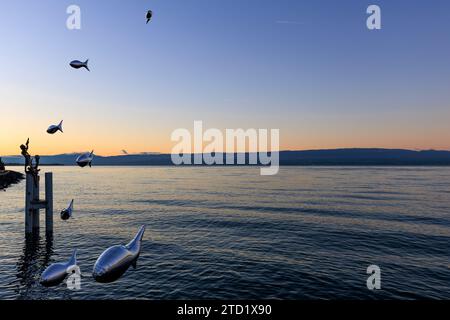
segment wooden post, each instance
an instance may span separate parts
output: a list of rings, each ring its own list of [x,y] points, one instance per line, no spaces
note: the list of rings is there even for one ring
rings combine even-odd
[[[46,233],[52,233],[53,231],[53,176],[51,172],[47,172],[46,174],[45,172],[45,189],[46,209],[46,213],[45,217],[46,221]]]
[[[26,173],[26,183],[25,206],[25,232],[28,234],[39,232],[40,222],[40,209],[45,209],[46,229],[46,234],[51,234],[53,231],[53,177],[52,173],[45,173],[45,201],[40,200],[39,185],[40,187],[40,178],[38,175],[36,183],[32,174],[30,173]]]
[[[33,184],[34,184],[32,175],[30,173],[26,173],[26,181],[25,202],[25,232],[28,234],[32,233],[33,227],[33,214],[31,202],[33,198]]]
[[[33,231],[34,231],[38,232],[39,230],[40,225],[39,208],[35,207],[35,205],[33,205],[33,219],[32,217],[33,225]],[[39,176],[36,176],[37,181],[34,181],[34,177],[33,180],[33,203],[37,203],[41,200],[39,200],[39,196],[40,192],[39,191],[39,187],[40,181]]]

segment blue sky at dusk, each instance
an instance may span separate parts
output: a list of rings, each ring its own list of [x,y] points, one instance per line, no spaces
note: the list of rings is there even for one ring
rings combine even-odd
[[[66,1],[53,0],[33,1],[2,1],[0,13],[0,33],[3,65],[0,74],[0,110],[5,121],[0,128],[0,154],[16,154],[18,145],[31,136],[36,153],[49,154],[95,149],[100,154],[117,154],[123,149],[133,152],[153,151],[168,152],[171,148],[170,133],[177,128],[192,128],[194,120],[203,120],[205,128],[280,128],[281,149],[309,149],[351,147],[375,147],[425,149],[450,149],[450,1],[374,1],[202,0],[108,1],[104,0]],[[370,31],[366,28],[366,7],[375,3],[382,8],[382,30]],[[66,29],[66,9],[71,3],[81,7],[82,30],[73,31]],[[65,133],[56,138],[45,135],[46,126],[65,120]],[[71,60],[88,60],[91,71],[71,69],[68,64]],[[149,8],[155,13],[152,22],[145,25],[145,13]]]

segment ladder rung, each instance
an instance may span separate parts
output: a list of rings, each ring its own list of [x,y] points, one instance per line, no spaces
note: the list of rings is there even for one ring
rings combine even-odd
[[[35,201],[31,201],[31,203],[30,203],[32,207],[32,209],[45,209],[47,206],[47,201],[43,200],[33,200]]]

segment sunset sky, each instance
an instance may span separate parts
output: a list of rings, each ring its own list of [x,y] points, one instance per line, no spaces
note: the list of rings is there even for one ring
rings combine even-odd
[[[50,0],[32,1],[14,0],[1,2],[0,30],[2,66],[0,72],[0,156],[18,154],[20,144],[30,137],[32,154],[54,154],[95,150],[100,155],[120,154],[123,148],[130,153],[147,152],[169,152],[176,143],[170,140],[171,132],[179,127],[193,130],[193,120],[202,120],[205,128],[280,128],[281,149],[315,149],[349,147],[372,147],[450,150],[450,2],[445,0],[424,1],[306,0],[157,0],[152,1],[88,0]],[[378,4],[382,10],[382,30],[369,31],[366,26],[366,10],[369,4]],[[81,6],[82,30],[72,31],[66,28],[66,9],[71,3]],[[91,71],[71,69],[69,61],[89,59]],[[64,134],[47,135],[46,130],[50,124],[56,124],[64,118]],[[144,24],[147,9],[154,10],[152,23]]]

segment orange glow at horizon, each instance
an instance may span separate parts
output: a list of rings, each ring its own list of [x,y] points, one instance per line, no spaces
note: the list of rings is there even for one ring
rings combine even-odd
[[[172,148],[179,142],[169,140],[171,131],[167,130],[158,134],[139,135],[139,140],[132,135],[113,135],[103,132],[98,132],[92,136],[88,134],[74,134],[67,131],[53,135],[49,135],[43,130],[29,132],[31,154],[50,155],[69,153],[79,153],[94,150],[97,155],[107,156],[124,154],[123,149],[129,154],[137,154],[145,152],[158,153],[171,153]],[[434,149],[439,150],[450,150],[450,144],[439,142],[438,137],[443,138],[440,131],[433,135],[423,136],[413,141],[410,140],[410,136],[406,134],[398,134],[394,137],[390,136],[389,132],[377,136],[365,135],[367,136],[341,134],[340,136],[323,134],[319,135],[304,135],[304,139],[298,139],[295,133],[290,132],[285,134],[281,130],[280,137],[280,150],[305,150],[351,148],[380,148],[422,150]],[[0,130],[2,137],[0,141],[0,156],[15,155],[20,154],[19,145],[24,143],[29,136],[22,134],[6,134]],[[203,141],[203,149],[210,142]],[[450,141],[450,134],[447,134],[447,141]],[[224,150],[216,150],[220,152]]]
[[[0,129],[0,156],[15,155],[20,154],[19,146],[30,137],[30,154],[48,155],[94,151],[98,155],[121,155],[125,149],[130,155],[144,152],[169,153],[178,142],[171,141],[171,133],[178,128],[185,128],[193,135],[193,121],[203,118],[189,113],[189,108],[172,110],[155,106],[151,109],[140,111],[129,107],[125,113],[121,109],[102,105],[81,104],[76,101],[63,101],[64,108],[59,107],[59,101],[48,100],[48,96],[44,96],[42,103],[27,97],[16,100],[4,98],[9,110],[4,112]],[[210,128],[218,128],[225,137],[225,128],[246,130],[251,128],[280,129],[280,150],[301,150],[351,148],[389,148],[418,150],[450,150],[450,128],[447,121],[450,117],[449,108],[438,108],[432,115],[425,107],[422,112],[410,113],[401,112],[388,114],[377,113],[358,115],[343,115],[339,113],[322,115],[296,111],[275,117],[269,114],[251,114],[235,115],[219,109],[213,114],[204,115],[203,133]],[[46,130],[50,124],[56,124],[64,118],[63,129],[65,133],[47,134]],[[21,97],[24,93],[19,89],[18,92],[9,91],[4,93]],[[203,141],[203,148],[210,143]]]

